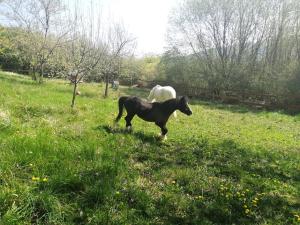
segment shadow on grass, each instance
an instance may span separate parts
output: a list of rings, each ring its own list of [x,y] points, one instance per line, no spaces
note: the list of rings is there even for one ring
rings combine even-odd
[[[107,161],[100,166],[95,164],[94,164],[92,168],[83,169],[75,175],[71,174],[65,174],[65,176],[51,181],[46,186],[43,184],[41,185],[39,190],[43,190],[44,186],[51,193],[57,196],[64,201],[79,204],[81,208],[82,215],[75,213],[74,215],[73,222],[76,224],[88,224],[88,219],[87,214],[84,210],[88,211],[99,207],[107,205],[107,199],[111,199],[113,197],[117,184],[121,182],[118,177],[122,170],[118,165],[119,163],[114,161],[114,163]],[[43,218],[47,213],[51,212],[52,208],[48,207],[51,210],[42,211],[36,220]],[[39,208],[38,211],[41,211]]]
[[[0,80],[5,81],[12,83],[17,83],[27,85],[42,85],[30,79],[27,79],[30,77],[24,75],[24,78],[6,74],[1,74],[0,76]]]
[[[208,168],[219,176],[224,176],[238,181],[247,174],[251,177],[258,177],[261,179],[275,179],[281,182],[298,181],[299,179],[298,171],[296,166],[300,159],[293,156],[284,158],[279,154],[275,152],[256,152],[242,146],[230,139],[215,143],[211,143],[206,138],[192,139],[188,142],[183,143],[179,141],[165,142],[162,143],[158,141],[153,137],[146,135],[141,132],[136,132],[133,135],[142,140],[151,144],[150,151],[148,146],[147,148],[143,147],[135,148],[132,154],[136,161],[143,163],[146,162],[151,171],[157,171],[174,166],[195,167],[198,165],[207,164]]]
[[[147,98],[149,94],[150,90],[150,89],[141,88],[133,87],[121,87],[120,89],[121,93],[125,93],[123,94],[131,96],[136,96],[142,98]]]
[[[136,132],[129,132],[124,129],[111,127],[106,125],[101,125],[96,128],[102,130],[108,133],[132,135],[144,143],[149,143],[155,151],[151,152],[150,153],[148,148],[144,149],[143,147],[134,150],[134,153],[136,160],[142,162],[147,161],[152,169],[153,170],[161,169],[167,166],[174,165],[196,166],[200,163],[205,163],[207,160],[211,162],[211,169],[221,176],[231,177],[231,179],[240,180],[244,173],[254,174],[259,177],[276,179],[285,182],[291,179],[298,179],[297,173],[290,171],[284,165],[277,165],[276,162],[282,160],[279,154],[269,152],[267,155],[254,152],[236,143],[232,140],[227,140],[210,145],[206,139],[192,140],[189,145],[183,143],[171,142],[161,142],[156,136],[148,135],[140,131]],[[296,160],[289,159],[291,162]]]
[[[132,135],[143,142],[145,142],[156,145],[160,145],[164,142],[161,142],[158,136],[148,135],[141,131],[135,131],[137,132],[131,131],[129,131],[124,128],[117,127],[113,127],[106,125],[100,125],[95,129],[99,130],[103,130],[108,133],[115,134],[121,134]]]

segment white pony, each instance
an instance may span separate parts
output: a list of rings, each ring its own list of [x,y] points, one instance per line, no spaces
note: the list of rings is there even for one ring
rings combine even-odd
[[[148,99],[149,101],[153,102],[158,101],[156,102],[161,102],[174,98],[176,98],[176,92],[174,88],[170,86],[165,86],[155,85],[157,86],[153,87],[149,94]],[[175,110],[173,114],[175,118],[176,117],[177,117],[176,111]]]

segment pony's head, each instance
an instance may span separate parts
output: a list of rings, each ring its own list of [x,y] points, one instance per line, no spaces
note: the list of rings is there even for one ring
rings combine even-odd
[[[187,115],[192,115],[192,111],[188,105],[188,98],[185,96],[181,97],[179,99],[178,111],[179,110],[183,113]]]

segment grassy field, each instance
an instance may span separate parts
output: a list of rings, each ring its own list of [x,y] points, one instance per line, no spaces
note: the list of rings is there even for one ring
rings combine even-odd
[[[117,97],[124,94],[145,97],[148,92],[132,88],[123,88],[119,91],[110,90],[110,97],[106,99],[102,98],[103,88],[100,84],[84,84],[80,86],[81,95],[77,99],[75,109],[70,108],[72,88],[66,81],[49,81],[39,86],[26,77],[0,72],[0,224],[187,224],[300,224],[300,115],[292,116],[279,112],[252,111],[242,107],[193,101],[190,105],[194,113],[190,118],[178,112],[178,119],[171,118],[168,124],[169,132],[167,142],[159,142],[156,138],[160,129],[153,124],[145,122],[136,117],[133,121],[133,133],[124,133],[125,120],[121,119],[119,128],[113,128],[112,123],[117,114]]]

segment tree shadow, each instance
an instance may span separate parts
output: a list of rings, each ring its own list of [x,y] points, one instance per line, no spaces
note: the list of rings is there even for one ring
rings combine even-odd
[[[41,183],[38,190],[46,190],[56,196],[57,196],[67,202],[79,204],[80,208],[77,214],[74,214],[73,222],[76,224],[88,224],[88,219],[86,211],[93,209],[99,208],[99,206],[104,206],[109,204],[106,199],[113,198],[116,188],[120,182],[119,174],[122,173],[122,167],[120,166],[120,162],[112,161],[107,160],[106,163],[95,165],[92,168],[88,167],[77,172],[76,174],[65,177],[58,178],[54,180],[51,180],[47,183]],[[42,218],[48,213],[52,211],[48,209],[48,211],[41,213],[41,215],[38,219]],[[79,214],[81,210],[82,215]]]
[[[228,111],[229,112],[242,114],[247,113],[261,114],[264,113],[278,113],[284,115],[292,116],[296,116],[300,114],[298,111],[298,113],[296,112],[288,111],[281,109],[272,109],[261,107],[253,107],[248,105],[238,104],[228,104],[217,101],[205,101],[196,99],[192,99],[189,103],[192,105],[201,105],[213,110],[217,109],[220,110]]]
[[[195,103],[196,105],[197,103],[205,106],[211,109],[216,109],[223,110],[235,113],[250,113],[248,112],[255,113],[260,113],[265,111],[265,109],[254,108],[248,107],[244,105],[239,105],[227,104],[219,102],[198,101],[197,101],[195,101]],[[193,104],[194,102],[193,103],[190,104]]]
[[[29,79],[25,76],[21,78],[22,77],[12,76],[14,75],[9,75],[5,74],[0,76],[0,80],[6,81],[10,83],[17,83],[27,85],[41,85],[39,84],[33,80]]]
[[[147,98],[149,94],[150,90],[150,89],[134,87],[122,87],[121,86],[120,91],[126,95],[132,96],[136,96],[142,98]]]

